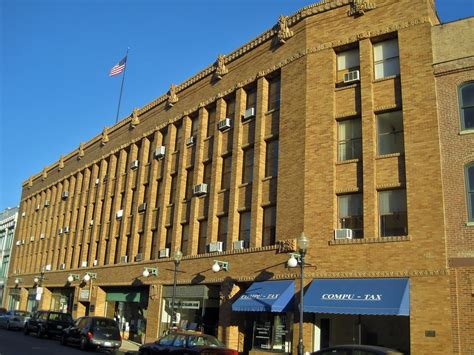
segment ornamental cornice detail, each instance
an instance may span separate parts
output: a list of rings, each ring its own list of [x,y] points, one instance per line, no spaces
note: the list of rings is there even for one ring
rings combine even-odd
[[[81,142],[78,149],[78,159],[80,159],[85,156],[84,148],[84,144],[85,143]]]
[[[46,179],[48,175],[47,171],[47,167],[44,167],[42,171],[42,180],[46,180]]]
[[[177,90],[177,86],[175,84],[171,84],[168,92],[167,101],[167,106],[171,107],[175,105],[174,104],[178,102]]]
[[[101,144],[102,146],[109,142],[108,127],[104,127],[101,138]]]
[[[64,167],[64,156],[62,155],[61,154],[58,165],[58,169],[59,171],[63,169]]]
[[[350,8],[347,14],[349,16],[355,16],[355,17],[364,15],[367,11],[371,10],[376,8],[376,5],[372,2],[365,0],[351,0],[350,4]]]
[[[215,72],[215,78],[219,80],[222,79],[223,76],[228,73],[228,70],[225,65],[225,56],[221,54],[219,54],[216,61],[215,66],[216,67]]]
[[[138,108],[134,108],[131,116],[130,126],[132,129],[136,127],[140,122],[139,117],[139,110]]]
[[[284,16],[282,14],[279,18],[277,26],[278,28],[277,37],[280,43],[281,44],[285,44],[288,39],[292,37],[294,33],[289,29],[288,24],[288,16]]]

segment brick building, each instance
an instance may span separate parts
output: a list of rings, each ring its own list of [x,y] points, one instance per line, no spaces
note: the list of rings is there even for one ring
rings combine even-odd
[[[451,280],[454,353],[467,354],[474,353],[474,194],[474,42],[474,18],[465,19],[436,26],[432,28],[434,68],[438,101],[440,133],[440,143],[442,158],[443,184],[447,241],[447,254]]]
[[[298,336],[297,302],[292,297],[299,289],[299,270],[287,267],[287,260],[296,249],[295,238],[304,231],[310,240],[306,256],[304,338],[306,352],[333,344],[358,342],[383,345],[414,353],[444,354],[452,352],[452,313],[450,287],[453,281],[448,272],[441,156],[432,47],[432,27],[439,23],[431,0],[324,1],[305,7],[291,16],[279,18],[275,27],[228,54],[183,83],[170,86],[169,92],[120,121],[28,180],[23,186],[12,279],[8,284],[10,297],[18,297],[20,308],[52,308],[72,312],[75,317],[87,314],[114,316],[122,326],[126,337],[138,341],[154,339],[169,327],[174,312],[177,325],[218,335],[226,344],[245,353],[290,352],[296,348]],[[180,249],[184,255],[177,265],[172,256]]]
[[[3,303],[4,297],[4,289],[7,282],[8,271],[10,265],[12,248],[16,225],[18,217],[18,207],[8,208],[0,212],[0,307]]]

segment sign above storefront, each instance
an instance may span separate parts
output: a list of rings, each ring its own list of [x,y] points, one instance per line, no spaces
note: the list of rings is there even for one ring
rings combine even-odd
[[[286,311],[289,304],[294,295],[294,280],[279,280],[275,281],[254,282],[237,300],[232,306],[232,311],[266,312],[282,312]]]

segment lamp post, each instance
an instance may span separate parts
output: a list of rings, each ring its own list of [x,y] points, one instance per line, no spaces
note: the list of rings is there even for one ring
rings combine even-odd
[[[44,269],[42,269],[39,276],[35,276],[33,280],[36,286],[36,298],[35,296],[36,302],[36,309],[40,308],[39,307],[39,303],[41,299],[43,290],[42,291],[42,286],[45,274]]]
[[[304,285],[304,278],[305,256],[309,243],[308,239],[304,233],[300,233],[302,234],[297,238],[297,246],[300,254],[292,254],[288,262],[288,267],[296,267],[299,263],[300,267],[300,292],[299,315],[299,332],[298,351],[298,355],[304,355],[303,334],[303,326],[304,304],[304,299],[303,295]]]
[[[177,278],[177,274],[179,267],[180,262],[182,258],[183,254],[180,250],[176,250],[174,253],[173,257],[175,266],[174,271],[174,278],[173,287],[171,311],[171,328],[172,328],[176,321],[175,302],[176,294]]]

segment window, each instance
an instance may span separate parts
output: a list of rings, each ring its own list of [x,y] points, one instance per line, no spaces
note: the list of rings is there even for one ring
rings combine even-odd
[[[280,105],[280,76],[269,79],[268,86],[268,111],[276,109],[278,109]]]
[[[248,242],[250,241],[250,235],[251,215],[251,211],[248,211],[240,213],[239,236],[239,240],[242,240]]]
[[[199,234],[198,239],[199,237],[198,244],[198,254],[202,254],[206,253],[207,232],[207,220],[204,220],[199,222]]]
[[[169,204],[173,204],[175,202],[176,188],[177,176],[175,175],[174,174],[171,178],[170,195]]]
[[[382,155],[394,153],[403,153],[404,149],[403,124],[402,111],[396,111],[394,112],[390,112],[377,115],[378,150],[378,155]]]
[[[355,238],[363,238],[363,217],[362,198],[362,194],[350,194],[348,195],[342,195],[338,196],[338,228],[343,229],[352,229],[352,236]]]
[[[474,82],[470,82],[460,87],[459,94],[460,107],[461,121],[461,126],[463,130],[474,129]]]
[[[187,171],[186,181],[185,192],[185,198],[187,201],[191,200],[193,192],[193,177],[194,171],[191,169]]]
[[[360,61],[359,48],[348,50],[343,52],[337,53],[337,82],[344,80],[344,74],[350,71],[359,69],[360,65]]]
[[[187,251],[188,247],[189,231],[189,224],[186,224],[182,225],[182,230],[181,247],[180,249],[183,253],[183,255],[188,255]]]
[[[361,136],[362,136],[361,127],[361,122],[360,117],[356,119],[346,120],[338,122],[338,161],[344,161],[354,159],[360,159],[362,155]]]
[[[266,149],[265,172],[265,176],[268,177],[274,177],[278,176],[278,155],[279,141],[277,140],[271,140],[273,141],[268,141],[266,144]]]
[[[214,135],[214,131],[216,128],[216,121],[215,123],[216,117],[216,108],[214,107],[208,109],[208,118],[207,133],[207,137],[210,137]]]
[[[467,202],[468,208],[468,217],[469,221],[474,221],[474,163],[470,163],[472,164],[467,165],[465,170],[466,176],[466,191],[468,203]]]
[[[373,44],[374,60],[375,79],[379,79],[391,76],[400,74],[398,39],[393,39]]]
[[[263,219],[263,229],[262,242],[262,246],[267,246],[275,244],[276,236],[276,206],[271,206],[264,208]]]
[[[222,173],[221,186],[221,190],[228,189],[230,189],[231,182],[232,156],[228,156],[223,158],[222,159]]]
[[[174,150],[178,152],[181,146],[182,137],[183,133],[182,125],[180,124],[178,125],[176,125],[176,137]]]
[[[232,97],[226,100],[226,117],[229,118],[234,119],[235,113],[235,97]]]
[[[251,183],[253,180],[253,169],[254,151],[253,147],[248,149],[244,150],[243,155],[243,160],[242,179],[242,183]]]
[[[395,190],[379,191],[379,204],[380,226],[380,234],[382,237],[393,236],[402,236],[408,234],[407,227],[407,217],[406,190],[399,189],[401,190]]]
[[[255,108],[256,107],[256,103],[257,95],[256,88],[255,86],[251,88],[250,87],[247,91],[246,89],[246,109],[253,108],[251,107]]]
[[[223,249],[226,250],[226,245],[228,230],[228,218],[227,216],[223,216],[219,218],[218,231],[218,241],[219,241],[223,243]]]

